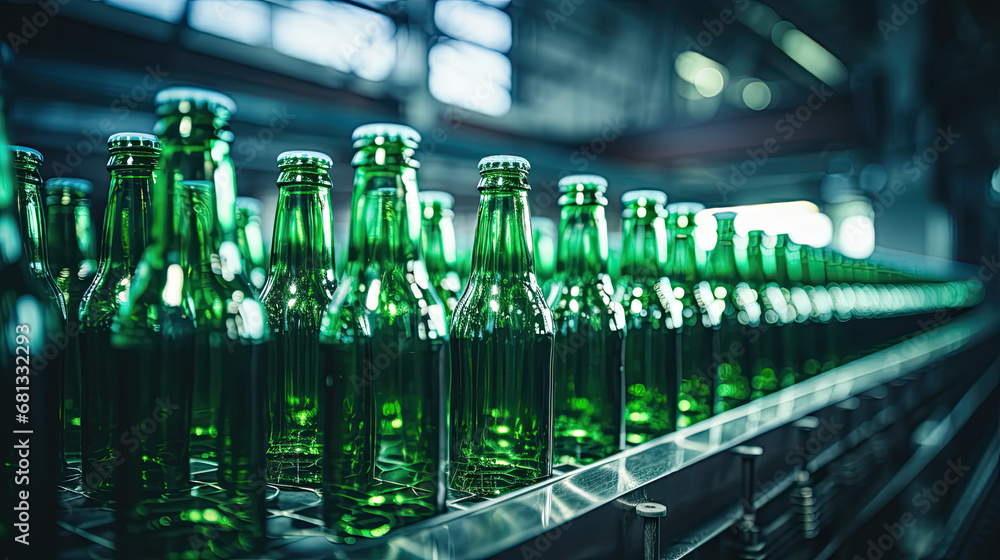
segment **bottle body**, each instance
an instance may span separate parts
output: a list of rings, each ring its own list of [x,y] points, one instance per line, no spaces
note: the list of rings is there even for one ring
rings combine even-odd
[[[420,136],[414,130],[398,125],[366,125],[355,131],[355,199],[351,219],[350,259],[323,321],[320,338],[326,374],[323,401],[323,517],[328,528],[342,535],[378,536],[445,511],[446,465],[445,381],[448,376],[448,339],[445,307],[431,285],[421,250],[421,217],[416,179],[417,162],[411,158]]]
[[[6,233],[0,247],[0,325],[0,362],[6,377],[0,392],[5,402],[12,403],[14,408],[3,424],[9,443],[2,452],[2,463],[9,466],[9,476],[0,487],[0,501],[8,505],[0,515],[0,527],[11,547],[11,558],[55,557],[58,531],[55,521],[58,509],[57,486],[61,470],[58,413],[62,408],[58,391],[61,375],[58,360],[47,360],[43,352],[47,342],[60,332],[62,319],[50,296],[31,270],[18,225],[17,188],[12,162],[17,155],[7,148],[4,126],[3,99],[0,95],[0,225]],[[24,492],[31,497],[31,526],[23,525],[16,509]],[[16,476],[21,450],[30,446],[30,476]],[[30,547],[15,543],[15,539],[30,542]]]
[[[553,405],[552,382],[554,331],[552,316],[535,277],[529,210],[527,204],[527,162],[519,158],[485,160],[480,163],[481,196],[470,280],[456,309],[450,330],[452,374],[450,393],[450,486],[459,490],[483,496],[495,496],[541,481],[551,475],[553,456]],[[522,163],[524,167],[509,169],[502,166]]]
[[[623,354],[626,335],[624,310],[614,299],[614,288],[607,274],[608,241],[605,211],[607,181],[600,176],[568,176],[559,181],[561,213],[555,278],[552,284],[554,293],[548,303],[552,313],[555,332],[553,373],[554,441],[555,462],[582,465],[602,459],[624,448],[624,387]]]
[[[14,198],[21,242],[21,255],[28,274],[27,281],[31,284],[33,293],[44,296],[51,313],[45,313],[46,317],[56,319],[36,334],[46,333],[55,351],[51,356],[42,356],[46,373],[47,394],[45,400],[54,404],[43,413],[49,416],[44,423],[54,431],[53,437],[54,453],[51,460],[58,466],[59,477],[68,476],[64,433],[65,413],[66,344],[60,341],[68,338],[65,301],[52,275],[48,264],[47,235],[43,198],[41,193],[42,181],[39,170],[42,160],[41,154],[30,149],[10,146],[9,153],[12,157],[15,176],[15,187]],[[31,361],[38,361],[38,356],[33,356]]]
[[[96,269],[96,259],[91,220],[91,202],[87,197],[93,187],[89,181],[78,179],[51,179],[46,182],[46,219],[49,265],[66,305],[68,323],[77,324],[81,300],[93,279]],[[79,337],[70,337],[66,349],[66,373],[64,391],[64,445],[67,455],[75,460],[80,455],[81,393],[81,373]]]
[[[333,234],[330,205],[329,158],[324,155],[282,154],[277,162],[281,170],[270,275],[260,298],[272,322],[272,351],[268,368],[269,399],[271,424],[267,457],[267,476],[272,482],[318,488],[322,482],[322,454],[323,444],[321,403],[325,378],[319,342],[321,324],[336,286],[334,277]]]
[[[678,356],[681,330],[671,288],[665,278],[664,265],[667,257],[666,224],[663,205],[667,197],[658,191],[634,191],[623,195],[624,213],[623,258],[615,297],[624,310],[627,335],[625,342],[624,369],[626,400],[626,440],[630,445],[640,444],[676,430],[680,377]]]
[[[89,495],[110,500],[114,486],[114,470],[121,458],[116,419],[118,387],[118,375],[110,349],[112,323],[123,299],[127,298],[129,285],[148,242],[151,226],[151,188],[159,154],[159,143],[153,135],[114,135],[108,142],[112,154],[108,167],[112,174],[102,238],[101,254],[94,280],[81,300],[79,313],[80,327],[79,339],[81,372],[81,463],[83,488]],[[132,150],[130,143],[145,144]]]

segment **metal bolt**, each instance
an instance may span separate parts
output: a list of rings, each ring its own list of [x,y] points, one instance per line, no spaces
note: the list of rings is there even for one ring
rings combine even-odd
[[[644,518],[644,560],[659,560],[660,556],[660,519],[666,515],[666,509],[663,505],[653,502],[646,502],[636,505],[636,512],[640,517]]]

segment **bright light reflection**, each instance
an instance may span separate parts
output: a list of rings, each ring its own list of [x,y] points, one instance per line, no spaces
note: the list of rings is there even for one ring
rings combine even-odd
[[[512,101],[510,93],[512,82],[512,72],[510,60],[502,54],[463,41],[447,40],[432,46],[428,55],[429,72],[428,83],[431,94],[440,101],[492,116],[501,116],[510,111]]]
[[[168,22],[173,23],[178,22],[184,10],[186,0],[105,0],[108,4]]]
[[[512,46],[512,25],[510,17],[502,11],[474,0],[439,0],[434,7],[434,22],[439,30],[451,37],[475,43],[505,54]]]
[[[790,25],[782,32],[776,31],[780,24],[776,28],[773,39],[775,44],[791,58],[806,70],[828,85],[834,86],[842,83],[846,80],[848,73],[847,69],[837,58],[811,38],[799,30]]]
[[[756,111],[760,111],[767,108],[770,104],[772,100],[772,93],[770,87],[765,83],[761,81],[751,81],[744,86],[742,93],[742,100],[749,108]]]
[[[271,23],[270,4],[257,0],[199,0],[190,3],[189,22],[192,28],[221,37],[249,45],[266,45],[270,40]]]

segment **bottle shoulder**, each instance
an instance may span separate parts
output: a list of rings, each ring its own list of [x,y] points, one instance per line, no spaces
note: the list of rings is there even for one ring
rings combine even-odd
[[[78,316],[82,329],[108,329],[123,300],[128,296],[129,286],[134,272],[110,266],[106,266],[98,270],[93,280],[81,298]]]
[[[552,314],[541,289],[535,281],[516,278],[486,277],[472,276],[455,310],[452,320],[451,333],[453,338],[459,336],[473,338],[500,328],[532,334],[553,336],[555,331]]]
[[[446,340],[448,336],[445,309],[443,303],[427,280],[426,275],[421,277],[399,267],[381,267],[377,269],[372,268],[355,274],[345,274],[341,279],[324,315],[321,328],[321,340],[328,342],[347,339],[373,337],[378,330],[385,336],[412,337],[419,340]]]
[[[574,279],[554,282],[549,303],[557,332],[562,332],[567,324],[573,325],[587,322],[596,330],[605,330],[616,331],[624,329],[624,308],[614,297],[615,293],[610,280],[606,277],[587,280]]]
[[[271,322],[272,329],[277,332],[300,328],[318,329],[336,290],[337,283],[319,275],[300,275],[295,277],[273,277],[268,279],[261,292],[260,300]]]
[[[185,286],[185,274],[180,264],[173,259],[165,258],[152,252],[147,252],[147,256],[139,264],[130,282],[127,295],[122,302],[114,318],[112,329],[114,340],[122,344],[139,344],[159,334],[175,337],[194,333],[195,327],[193,304],[189,291]]]

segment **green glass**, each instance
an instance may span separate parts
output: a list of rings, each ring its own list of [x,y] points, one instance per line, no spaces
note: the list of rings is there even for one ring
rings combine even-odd
[[[703,320],[712,326],[717,341],[713,343],[712,359],[717,396],[715,413],[723,412],[749,402],[751,391],[749,372],[751,368],[752,350],[744,329],[748,321],[753,321],[755,312],[744,310],[745,304],[752,301],[752,289],[740,280],[734,244],[734,222],[737,214],[730,212],[716,214],[716,242],[709,255],[704,279],[696,286],[697,294],[704,316]],[[759,321],[759,310],[756,315]]]
[[[461,293],[461,279],[458,273],[456,241],[453,221],[454,215],[454,198],[448,193],[437,191],[426,191],[419,193],[422,211],[422,247],[429,275],[436,292],[442,300],[450,317],[456,306]]]
[[[115,503],[117,526],[116,550],[119,558],[140,557],[155,549],[163,556],[187,547],[186,538],[178,535],[184,526],[179,519],[178,510],[189,496],[191,472],[189,463],[195,339],[195,317],[190,285],[182,263],[183,248],[179,231],[183,219],[177,201],[179,174],[174,172],[178,160],[184,157],[182,147],[161,142],[162,151],[152,190],[152,226],[150,240],[129,283],[128,292],[112,322],[111,348],[118,385],[115,434],[119,445],[119,461],[114,470]]]
[[[127,294],[138,264],[147,245],[151,228],[151,191],[160,152],[159,140],[153,135],[137,133],[119,133],[111,136],[108,141],[110,156],[107,166],[111,177],[101,245],[101,252],[94,281],[82,298],[79,310],[82,393],[81,424],[82,489],[92,496],[110,499],[114,484],[113,471],[120,458],[116,413],[119,376],[109,351],[113,320]]]
[[[243,431],[224,433],[221,424],[224,418],[220,407],[243,401],[238,395],[245,381],[266,379],[266,360],[265,345],[268,340],[269,328],[262,306],[254,297],[251,288],[241,282],[239,276],[229,276],[212,251],[220,245],[214,185],[206,181],[183,181],[179,184],[178,199],[182,218],[180,234],[183,249],[181,261],[188,281],[195,311],[195,360],[191,442],[192,454],[203,459],[219,459],[220,478],[231,475],[239,478],[239,472],[227,473],[228,468],[243,469],[238,463],[249,458],[239,457],[223,459],[219,455],[226,440],[243,435]],[[264,402],[258,401],[260,415],[264,414]]]
[[[361,126],[354,133],[355,187],[361,190],[352,220],[349,260],[322,324],[320,340],[327,370],[323,403],[323,513],[326,526],[340,535],[375,537],[444,511],[446,494],[445,475],[446,456],[445,381],[448,376],[448,340],[444,305],[433,289],[421,252],[421,218],[416,177],[418,162],[412,157],[420,138],[416,131],[402,125],[381,124]]]
[[[236,234],[236,192],[234,166],[230,156],[232,135],[227,122],[235,110],[233,100],[216,92],[190,88],[169,88],[156,95],[157,112],[160,117],[156,127],[165,155],[169,152],[172,158],[164,160],[167,171],[175,181],[206,181],[211,183],[213,208],[203,208],[201,219],[195,221],[193,216],[185,216],[181,223],[186,225],[181,237],[183,264],[196,314],[195,363],[191,432],[193,453],[196,457],[211,460],[217,457],[220,432],[219,411],[225,379],[242,371],[248,380],[266,376],[266,365],[260,359],[269,334],[269,328],[242,264]]]
[[[830,284],[836,281],[831,275],[838,272],[838,266],[832,260],[835,253],[822,248],[810,246],[804,246],[805,254],[805,266],[812,290],[809,291],[815,312],[812,318],[817,330],[821,332],[817,352],[815,359],[818,364],[818,372],[824,372],[837,366],[839,358],[838,341],[834,321],[834,304],[829,291]]]
[[[5,478],[0,487],[0,501],[6,505],[0,513],[0,539],[9,544],[10,556],[20,558],[57,558],[57,485],[62,469],[61,452],[60,387],[62,375],[60,357],[46,358],[44,351],[57,336],[64,336],[63,320],[48,283],[39,281],[28,241],[22,238],[18,201],[20,176],[41,162],[41,155],[26,148],[9,147],[6,142],[2,93],[0,91],[0,325],[0,365],[5,377],[0,395],[10,407],[2,423],[7,444],[0,453]],[[30,477],[18,472],[24,446],[30,447]],[[25,525],[19,515],[30,507],[30,523]],[[30,504],[22,504],[21,495],[25,491],[30,497]]]
[[[194,359],[191,435],[191,456],[218,462],[217,480],[225,492],[216,492],[209,488],[198,488],[196,504],[208,499],[207,507],[215,506],[220,515],[189,516],[193,533],[205,539],[205,545],[223,557],[256,550],[264,541],[265,455],[268,441],[266,404],[269,326],[264,309],[246,285],[239,282],[239,276],[227,276],[214,259],[213,248],[220,246],[214,184],[206,181],[183,181],[178,184],[177,199],[181,221],[179,231],[182,247],[181,261],[191,290],[195,316]]]
[[[336,286],[330,199],[331,182],[328,174],[333,161],[328,156],[317,152],[282,152],[277,161],[280,172],[277,182],[279,188],[270,275],[262,293],[261,300],[272,322],[274,344],[268,371],[271,429],[267,460],[267,475],[270,482],[317,487],[322,483],[322,439],[320,407],[324,375],[319,346],[320,327]]]
[[[39,170],[43,160],[41,154],[30,148],[11,146],[10,150],[15,174],[16,194],[15,202],[20,225],[20,237],[22,241],[23,257],[38,292],[44,294],[55,315],[61,316],[62,321],[55,325],[59,332],[52,332],[47,343],[35,337],[36,352],[32,352],[31,359],[36,361],[40,358],[51,362],[46,366],[56,373],[51,380],[50,390],[54,391],[56,402],[62,403],[58,406],[57,437],[59,448],[57,463],[63,476],[68,475],[65,453],[64,426],[64,398],[67,354],[63,348],[68,345],[70,333],[67,329],[65,301],[50,271],[47,250],[47,232],[42,192],[42,180]],[[57,351],[51,358],[40,353],[49,342],[54,343],[50,346]]]
[[[778,389],[777,373],[774,368],[774,354],[777,349],[773,338],[774,332],[765,324],[763,299],[765,286],[762,251],[763,230],[751,230],[734,234],[733,241],[739,279],[735,292],[739,311],[737,318],[746,347],[747,375],[750,381],[750,400],[757,399]]]
[[[825,288],[825,267],[814,258],[813,248],[795,243],[790,240],[786,244],[785,254],[789,279],[791,283],[790,298],[796,310],[798,349],[798,362],[795,370],[799,380],[814,376],[821,372],[826,346],[825,337],[829,334],[824,327],[832,315],[832,305],[826,305],[829,302]]]
[[[529,163],[517,156],[491,156],[479,161],[481,198],[478,213],[470,279],[451,321],[452,377],[450,392],[450,487],[490,498],[543,480],[552,474],[553,452],[553,364],[554,324],[535,275],[530,212],[527,201]]]
[[[677,428],[682,428],[711,417],[716,396],[715,385],[710,360],[712,348],[712,332],[704,323],[694,290],[699,280],[696,255],[698,250],[694,239],[695,215],[705,208],[702,204],[690,202],[671,203],[666,207],[668,236],[673,242],[668,245],[666,272],[675,299],[680,303],[681,309],[680,349],[678,355],[680,362],[681,383],[678,404]]]
[[[791,282],[788,277],[788,270],[785,248],[787,241],[787,234],[770,235],[765,233],[761,240],[761,255],[765,284],[761,292],[762,310],[762,326],[764,337],[770,337],[771,350],[768,351],[778,388],[788,387],[798,381],[800,376],[798,355],[799,339],[795,326],[798,313],[791,297]],[[765,372],[765,377],[771,377]]]
[[[92,282],[96,269],[96,250],[93,238],[91,218],[91,202],[88,197],[93,189],[92,183],[83,179],[55,178],[45,181],[47,238],[50,269],[66,303],[68,321],[76,324],[82,297]],[[67,458],[76,459],[80,456],[81,376],[79,337],[70,337],[66,350],[66,374],[64,388],[64,446]]]
[[[625,342],[626,440],[630,445],[640,444],[676,430],[680,376],[677,356],[680,323],[675,304],[669,300],[674,294],[666,279],[667,239],[665,206],[667,198],[663,192],[652,190],[629,191],[623,195],[623,243],[621,269],[615,296],[625,310],[627,335]]]
[[[547,302],[552,311],[555,333],[553,376],[554,424],[554,454],[556,463],[583,465],[602,459],[624,448],[624,405],[623,346],[626,336],[624,310],[614,299],[614,287],[607,273],[608,243],[607,219],[605,215],[607,182],[602,176],[576,175],[563,178],[559,181],[561,213],[560,229],[553,298]]]
[[[555,273],[558,229],[556,224],[552,219],[541,217],[534,217],[531,224],[533,248],[536,264],[536,276],[544,294],[549,295],[551,287],[551,283]]]
[[[248,197],[238,197],[236,221],[237,229],[237,239],[243,270],[247,271],[251,285],[259,295],[262,290],[267,278],[266,253],[263,242],[261,223],[261,201],[257,199]]]

